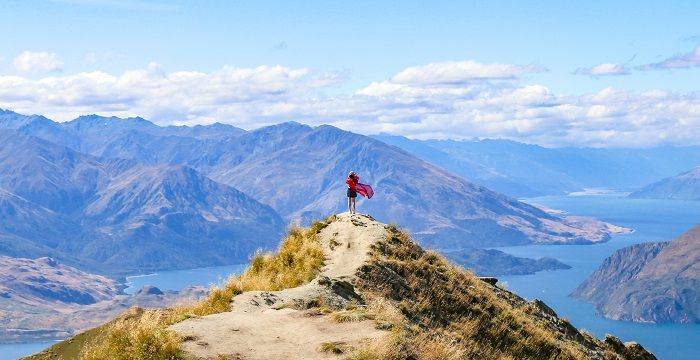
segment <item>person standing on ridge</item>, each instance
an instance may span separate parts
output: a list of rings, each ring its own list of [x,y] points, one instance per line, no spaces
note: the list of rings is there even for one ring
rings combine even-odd
[[[359,181],[359,177],[354,171],[350,171],[346,180],[346,183],[348,187],[347,191],[348,205],[349,212],[353,215],[355,212],[357,193],[357,185]]]
[[[351,214],[355,214],[356,203],[357,193],[369,199],[371,199],[374,194],[374,192],[371,186],[367,184],[359,183],[359,176],[354,171],[350,171],[346,183],[348,187],[347,193],[348,201],[348,209]]]

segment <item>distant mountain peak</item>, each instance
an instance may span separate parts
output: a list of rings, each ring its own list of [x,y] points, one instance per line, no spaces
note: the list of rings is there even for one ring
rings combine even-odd
[[[52,121],[45,117],[41,115],[26,115],[20,114],[10,110],[6,110],[0,109],[0,128],[17,129],[30,124],[39,123],[53,123]]]
[[[280,123],[272,125],[259,128],[250,132],[253,136],[264,135],[273,135],[278,136],[284,138],[291,138],[300,134],[309,133],[313,131],[313,127],[293,121],[288,122]]]
[[[263,128],[263,129],[267,128],[268,129],[312,129],[312,127],[308,125],[304,124],[294,121],[286,121],[288,122],[284,122],[268,126]]]
[[[700,165],[689,170],[674,176],[663,179],[648,185],[630,194],[629,197],[634,198],[651,198],[664,199],[687,200],[700,200]]]
[[[122,118],[114,116],[107,117],[95,114],[91,114],[87,115],[82,115],[75,119],[68,122],[67,124],[81,124],[104,125],[111,125],[119,123],[126,123],[143,125],[150,126],[156,126],[155,124],[141,117],[134,117]]]

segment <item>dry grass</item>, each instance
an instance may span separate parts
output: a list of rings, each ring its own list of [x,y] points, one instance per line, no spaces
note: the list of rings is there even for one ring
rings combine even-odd
[[[365,308],[357,308],[353,309],[347,310],[342,310],[331,313],[331,317],[334,321],[339,322],[360,322],[366,320],[371,320],[375,318],[375,316],[367,311]]]
[[[323,342],[319,347],[319,351],[329,353],[337,354],[341,354],[349,352],[355,349],[353,347],[343,342]]]
[[[410,239],[408,235],[391,225],[387,239],[376,244],[372,250],[372,261],[360,271],[360,289],[369,297],[367,310],[378,319],[392,323],[392,335],[383,341],[374,343],[359,351],[352,359],[462,359],[466,358],[521,359],[587,359],[585,350],[577,343],[563,339],[548,327],[544,328],[537,325],[537,319],[497,295],[492,288],[469,273],[448,263],[443,257],[433,251],[424,251]]]
[[[228,311],[233,297],[245,291],[256,290],[272,291],[299,286],[310,281],[316,276],[323,264],[324,256],[317,234],[336,218],[332,216],[324,221],[313,223],[309,229],[291,228],[276,253],[257,253],[246,270],[240,275],[230,278],[224,286],[212,290],[207,298],[195,304],[171,309],[149,310],[133,309],[107,325],[105,329],[82,349],[81,358],[95,360],[120,360],[124,359],[167,360],[186,359],[180,348],[181,338],[174,332],[167,330],[168,326],[190,317],[201,316]]]
[[[92,360],[112,359],[117,360],[143,359],[148,360],[165,360],[186,359],[179,347],[181,339],[175,334],[165,329],[163,325],[169,321],[170,315],[168,311],[144,311],[137,308],[130,309],[133,314],[128,313],[115,320],[109,327],[98,341],[88,344],[81,354],[81,359]]]

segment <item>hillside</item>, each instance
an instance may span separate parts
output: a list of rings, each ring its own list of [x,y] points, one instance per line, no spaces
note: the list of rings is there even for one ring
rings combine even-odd
[[[593,302],[600,313],[608,318],[644,322],[661,322],[700,323],[700,226],[696,226],[671,242],[638,244],[619,250],[605,260],[601,266],[583,283],[573,292],[572,296]]]
[[[181,293],[163,292],[155,288],[145,289],[134,295],[122,294],[123,285],[112,279],[82,271],[51,258],[28,259],[0,256],[0,343],[13,342],[48,341],[65,338],[85,329],[93,327],[113,318],[130,306],[137,305],[147,307],[163,307],[185,299],[195,298],[204,294],[204,289],[189,289]]]
[[[690,170],[674,176],[666,178],[648,185],[637,191],[630,194],[629,197],[636,198],[670,199],[683,200],[700,200],[700,165]]]
[[[172,268],[187,268],[244,261],[258,248],[270,246],[283,230],[284,223],[274,210],[230,186],[218,183],[184,165],[145,165],[129,160],[97,158],[35,137],[23,135],[13,130],[0,130],[0,205],[0,255],[32,257],[50,256],[75,266],[103,273],[130,273]]]
[[[0,256],[0,297],[13,300],[28,305],[41,305],[56,302],[87,305],[113,297],[120,292],[120,286],[116,281],[102,276],[86,273],[74,268],[60,264],[52,258],[40,258],[35,260]]]
[[[554,358],[563,359],[656,359],[637,343],[623,343],[609,334],[603,342],[579,331],[538,300],[529,302],[508,291],[481,280],[449,263],[435,252],[423,250],[404,233],[393,226],[384,225],[365,215],[352,215],[344,213],[313,224],[310,229],[293,229],[281,245],[278,254],[258,255],[243,274],[230,279],[226,286],[213,292],[208,299],[190,306],[152,311],[134,308],[113,321],[58,344],[27,359],[46,359],[61,356],[101,359],[139,358],[147,353],[149,358],[286,359],[418,359],[505,358],[530,359]]]
[[[646,149],[566,148],[546,148],[541,146],[496,139],[472,140],[417,140],[382,134],[373,137],[389,144],[397,146],[426,160],[443,167],[476,183],[515,197],[528,197],[563,194],[592,188],[622,189],[639,187],[661,178],[670,176],[700,163],[700,147],[659,147]]]
[[[221,126],[209,126],[206,136],[193,136],[194,129],[160,127],[140,118],[123,119],[86,116],[67,123],[53,123],[53,131],[34,132],[31,118],[20,122],[16,113],[11,123],[21,132],[46,138],[77,150],[110,159],[129,159],[144,165],[175,164],[191,167],[212,180],[234,187],[256,200],[271,207],[288,221],[308,222],[325,214],[345,210],[344,179],[351,168],[375,187],[376,197],[370,201],[361,201],[359,208],[386,222],[405,223],[426,246],[441,248],[486,247],[538,243],[588,243],[608,240],[611,229],[601,222],[558,217],[468,181],[463,178],[397,148],[371,138],[324,125],[314,128],[296,123],[286,123],[246,132]]]
[[[443,252],[446,257],[457,264],[472,271],[477,275],[482,276],[524,275],[547,270],[566,270],[572,267],[556,259],[547,257],[536,259],[526,258],[514,256],[494,249],[463,249],[461,250],[449,251]]]

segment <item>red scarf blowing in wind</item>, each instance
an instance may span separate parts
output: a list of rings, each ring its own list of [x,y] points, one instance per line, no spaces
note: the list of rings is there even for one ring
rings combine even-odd
[[[355,191],[359,194],[370,199],[373,197],[374,193],[373,189],[369,184],[365,184],[359,183],[359,175],[353,174],[346,179],[346,182],[349,188]]]

